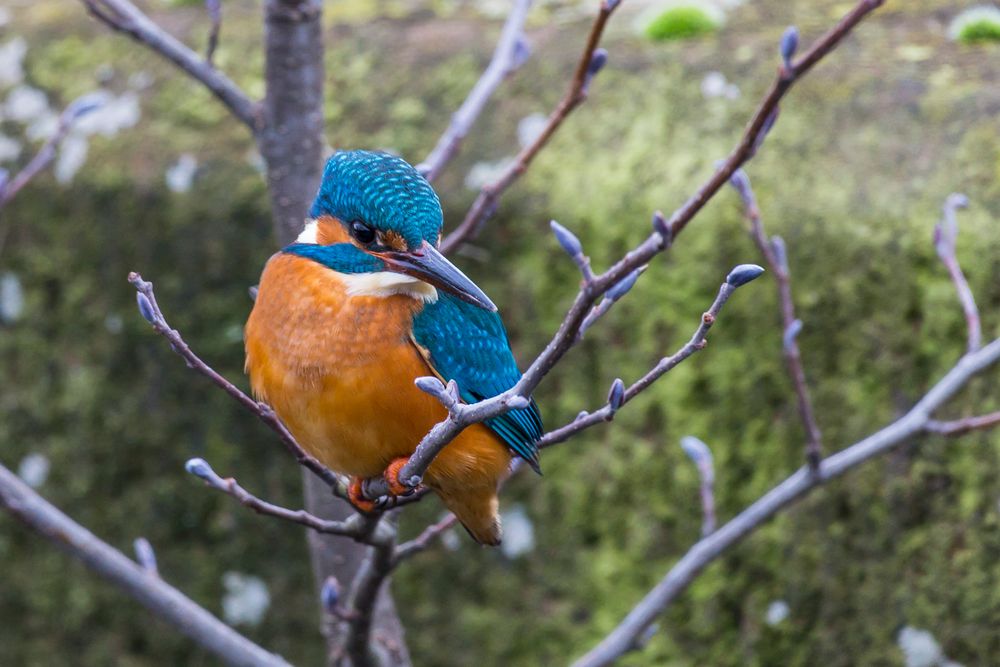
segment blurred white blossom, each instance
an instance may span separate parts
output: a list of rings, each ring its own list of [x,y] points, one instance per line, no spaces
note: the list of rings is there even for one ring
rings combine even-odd
[[[940,667],[946,659],[940,646],[933,636],[931,632],[906,625],[899,633],[897,640],[898,645],[903,653],[905,667]]]
[[[701,83],[701,91],[703,96],[707,99],[717,98],[736,99],[740,97],[740,90],[735,84],[729,83],[724,75],[720,72],[716,71],[711,71],[703,79]]]
[[[3,27],[9,24],[11,20],[11,15],[10,10],[4,7],[0,7],[0,27]]]
[[[517,129],[518,142],[522,148],[526,147],[534,142],[542,132],[546,126],[548,121],[547,117],[541,113],[533,113],[521,119],[518,124]]]
[[[29,486],[33,488],[38,488],[46,481],[50,470],[50,464],[49,460],[45,455],[38,453],[31,453],[24,457],[20,462],[18,468],[18,476]]]
[[[472,166],[467,174],[464,182],[466,187],[471,190],[479,190],[485,185],[495,180],[514,163],[515,159],[513,156],[502,158],[495,162],[480,162]]]
[[[49,111],[48,102],[44,92],[27,85],[18,85],[8,93],[4,106],[4,115],[7,119],[23,123],[29,122]]]
[[[87,114],[75,123],[73,132],[88,136],[99,134],[106,137],[112,137],[118,134],[121,130],[135,126],[140,118],[139,96],[133,92],[126,92],[119,96],[115,96],[106,91],[102,90],[92,94],[101,104],[101,108],[95,112]]]
[[[24,297],[21,283],[17,275],[11,272],[0,274],[0,322],[9,324],[14,322],[19,319],[23,311],[24,305]]]
[[[189,191],[192,185],[197,170],[198,164],[196,159],[193,155],[185,153],[180,156],[176,162],[167,169],[165,177],[167,186],[172,192],[179,193],[185,193]]]
[[[770,626],[775,626],[781,623],[788,618],[790,612],[790,608],[786,601],[782,600],[774,600],[768,607],[765,618],[766,623]]]
[[[62,184],[66,184],[70,182],[85,162],[90,147],[86,137],[76,133],[71,133],[60,143],[59,154],[54,167],[54,174],[57,181]]]
[[[29,141],[33,142],[46,140],[52,137],[58,129],[59,123],[59,116],[50,110],[48,110],[31,121],[25,131],[25,138]]]
[[[20,36],[0,46],[0,86],[11,86],[19,83],[24,79],[23,59],[27,51],[27,42]]]
[[[517,558],[533,551],[535,547],[535,540],[533,524],[527,515],[522,505],[514,505],[502,514],[503,534],[503,540],[500,546],[502,553],[509,559]]]
[[[233,625],[245,624],[255,626],[260,624],[270,604],[270,594],[264,581],[256,576],[230,571],[223,574],[223,585],[226,590],[222,600],[223,616],[226,621]]]
[[[21,143],[14,139],[0,133],[0,162],[6,162],[16,159],[20,154],[22,147]]]

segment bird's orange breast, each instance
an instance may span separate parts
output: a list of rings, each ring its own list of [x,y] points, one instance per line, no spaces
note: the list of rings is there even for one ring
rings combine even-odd
[[[433,374],[410,338],[413,317],[422,307],[422,302],[407,295],[375,296],[349,296],[338,274],[310,260],[289,254],[277,254],[269,261],[262,274],[257,298],[245,330],[246,364],[254,393],[271,405],[302,445],[331,469],[365,478],[381,474],[392,459],[411,454],[425,433],[447,414],[437,400],[414,387],[414,378]],[[480,424],[466,430],[438,456],[427,475],[428,484],[447,487],[453,480],[469,486],[495,486],[509,465],[510,454],[497,436]]]

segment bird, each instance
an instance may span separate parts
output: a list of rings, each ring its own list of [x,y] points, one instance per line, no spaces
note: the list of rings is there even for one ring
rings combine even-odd
[[[456,381],[461,401],[470,405],[511,389],[522,377],[496,306],[481,289],[438,251],[443,225],[441,202],[429,182],[404,159],[382,152],[355,150],[335,152],[325,165],[320,187],[298,238],[268,259],[260,277],[256,298],[244,330],[247,375],[256,398],[269,404],[304,449],[327,467],[351,478],[347,496],[360,511],[373,512],[375,506],[362,495],[362,480],[383,475],[394,495],[410,491],[397,476],[425,434],[448,415],[443,403],[414,384],[419,377],[435,377],[444,383]],[[501,542],[502,530],[498,509],[498,489],[518,457],[540,473],[537,443],[542,433],[542,418],[534,398],[527,406],[467,427],[434,458],[421,482],[433,491],[479,544],[495,546]]]

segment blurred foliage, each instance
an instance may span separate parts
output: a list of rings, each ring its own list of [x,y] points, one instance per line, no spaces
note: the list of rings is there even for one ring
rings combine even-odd
[[[718,29],[718,22],[710,15],[709,11],[695,4],[670,7],[663,11],[650,21],[645,29],[646,35],[652,39],[662,41],[689,38],[711,33]]]
[[[975,44],[981,42],[1000,42],[1000,11],[995,10],[989,15],[980,16],[972,19],[963,24],[957,34],[957,38],[960,42],[968,44]]]
[[[140,534],[156,547],[163,577],[218,614],[224,571],[262,576],[273,599],[262,626],[241,630],[296,663],[319,664],[323,653],[303,532],[259,517],[184,475],[181,464],[194,455],[276,503],[299,506],[299,473],[268,432],[187,369],[137,315],[125,274],[134,268],[156,283],[160,306],[198,352],[229,377],[242,382],[241,327],[251,305],[245,294],[273,247],[265,195],[249,137],[203,90],[136,46],[83,21],[73,2],[62,12],[40,3],[19,10],[33,31],[26,67],[31,83],[67,100],[97,84],[124,90],[135,72],[148,73],[139,128],[92,144],[88,165],[65,189],[42,177],[0,219],[9,230],[0,269],[18,274],[27,295],[23,317],[0,329],[0,453],[9,467],[33,451],[50,457],[54,469],[40,491],[97,534],[125,551]],[[979,51],[949,44],[934,2],[888,8],[792,92],[767,143],[749,168],[769,230],[786,238],[803,332],[800,341],[827,450],[844,447],[894,419],[954,363],[965,345],[964,321],[929,239],[945,195],[960,189],[974,204],[960,219],[959,253],[983,313],[987,338],[1000,334],[1000,147],[996,64]],[[709,346],[604,425],[544,454],[545,477],[519,477],[504,492],[503,504],[523,503],[535,524],[536,551],[512,562],[461,537],[457,550],[432,549],[401,570],[393,583],[417,665],[562,664],[606,634],[696,538],[700,527],[696,472],[677,446],[682,435],[696,434],[714,449],[719,517],[729,518],[801,464],[803,436],[781,358],[774,283],[765,277],[738,291],[713,330]],[[991,665],[1000,651],[1000,434],[920,439],[832,484],[775,520],[706,571],[666,614],[648,647],[623,661],[632,665],[901,665],[895,635],[904,624],[930,629],[951,658],[967,665]],[[650,212],[679,205],[729,149],[775,69],[778,36],[791,19],[812,35],[844,9],[843,2],[748,3],[710,40],[652,45],[617,27],[607,41],[613,58],[591,95],[502,204],[500,214],[460,263],[500,303],[517,352],[525,361],[544,345],[575,293],[579,273],[546,231],[552,216],[576,232],[599,269],[648,234]],[[429,149],[490,55],[479,19],[458,11],[442,23],[415,9],[402,18],[328,27],[328,126],[332,145],[395,149],[416,163]],[[213,665],[211,658],[48,544],[0,515],[0,664]],[[724,191],[549,378],[537,394],[549,427],[600,404],[615,376],[631,381],[686,340],[732,265],[757,259],[734,194]],[[535,35],[536,56],[503,89],[439,183],[448,222],[458,220],[475,195],[462,184],[470,165],[514,154],[517,119],[552,108],[571,69],[585,26],[577,22]],[[218,63],[255,94],[261,93],[257,10],[228,4]],[[973,414],[1000,407],[995,370],[971,387],[945,417]],[[197,155],[200,167],[190,193],[166,192],[163,171],[184,151]],[[157,15],[195,44],[207,31],[200,7]],[[703,99],[699,84],[714,69],[743,88],[739,100]],[[406,512],[403,531],[411,535],[442,510],[433,499]],[[789,618],[771,627],[764,616],[773,600],[788,602]]]

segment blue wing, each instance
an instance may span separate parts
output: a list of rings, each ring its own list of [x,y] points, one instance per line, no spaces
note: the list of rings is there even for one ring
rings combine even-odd
[[[493,397],[514,386],[521,377],[499,315],[462,301],[439,290],[439,299],[428,305],[413,319],[413,335],[415,342],[426,351],[431,368],[446,381],[454,379],[458,384],[462,399],[467,403],[473,403]],[[494,432],[518,455],[539,472],[537,442],[542,434],[542,420],[537,406],[533,399],[527,408],[512,410],[505,414],[483,422]]]

